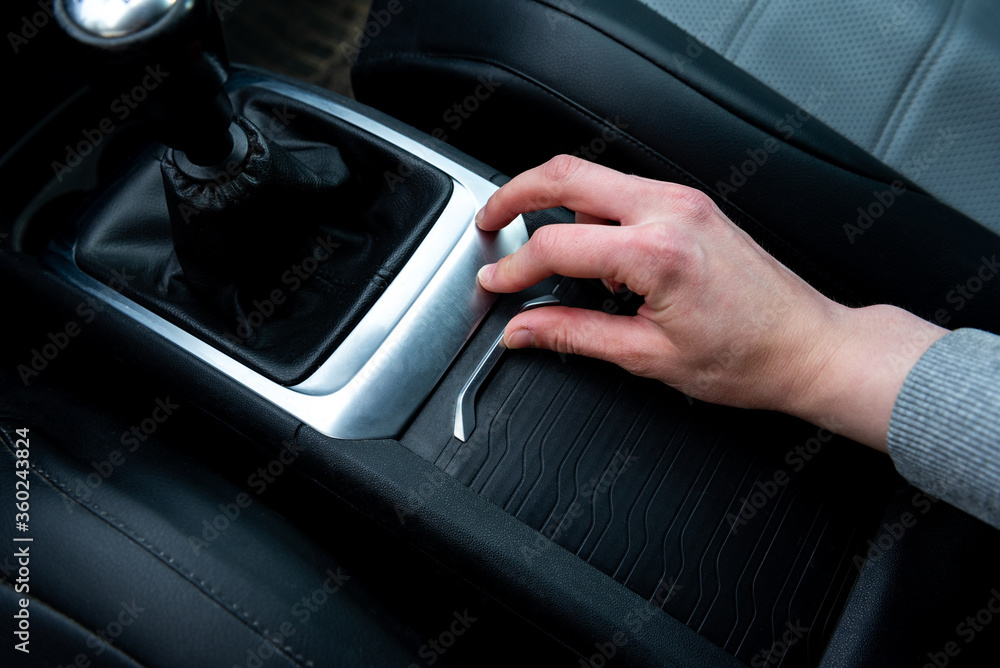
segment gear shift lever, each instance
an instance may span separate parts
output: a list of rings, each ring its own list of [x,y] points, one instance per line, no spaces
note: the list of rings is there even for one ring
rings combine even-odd
[[[453,189],[452,179],[405,150],[294,95],[273,90],[268,81],[319,100],[324,94],[262,73],[236,70],[231,82],[219,22],[209,0],[56,0],[55,13],[69,38],[70,61],[79,65],[98,93],[112,99],[158,72],[162,77],[132,114],[154,124],[166,148],[151,146],[100,188],[76,221],[73,261],[86,273],[101,280],[125,266],[136,275],[121,293],[277,382],[292,385],[305,379],[349,333],[383,294],[447,204]],[[279,108],[290,123],[275,124],[274,113]],[[401,183],[386,176],[406,173]],[[261,128],[269,128],[278,137],[266,137]]]
[[[56,19],[71,39],[71,47],[88,77],[97,86],[140,82],[151,67],[160,73],[159,81],[139,108],[141,117],[156,124],[159,137],[164,144],[184,153],[190,162],[203,166],[223,164],[242,156],[233,156],[235,128],[230,129],[234,109],[224,90],[228,66],[219,20],[209,1],[203,0],[56,0],[54,8]]]
[[[309,216],[297,216],[292,225],[286,224],[288,202],[315,207],[349,176],[335,149],[328,147],[330,157],[319,174],[299,161],[282,146],[264,135],[250,120],[233,114],[233,105],[224,88],[228,66],[218,18],[208,0],[56,0],[56,15],[80,54],[85,68],[106,82],[129,85],[142,80],[151,66],[163,72],[162,80],[140,106],[142,118],[155,122],[161,141],[171,148],[163,156],[161,167],[175,250],[188,283],[205,301],[216,305],[216,311],[232,311],[231,294],[237,287],[251,293],[255,285],[271,281],[273,271],[288,263],[312,224]]]

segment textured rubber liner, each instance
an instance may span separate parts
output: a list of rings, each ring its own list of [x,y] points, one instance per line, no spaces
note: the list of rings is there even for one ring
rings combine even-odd
[[[723,408],[695,401],[654,381],[636,378],[609,364],[538,351],[508,352],[482,390],[477,405],[478,426],[466,444],[454,438],[427,441],[433,422],[454,408],[450,382],[441,397],[433,397],[402,442],[488,499],[650,601],[660,603],[663,610],[751,665],[816,666],[858,573],[854,558],[861,554],[888,498],[891,465],[887,458],[800,421],[772,413]],[[540,536],[537,544],[522,546],[525,566],[531,568],[533,556],[552,545]]]

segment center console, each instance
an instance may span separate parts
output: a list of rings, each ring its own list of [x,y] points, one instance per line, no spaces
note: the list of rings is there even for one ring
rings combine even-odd
[[[127,3],[57,2],[56,14],[84,71],[97,88],[141,82],[143,101],[137,112],[166,146],[154,144],[121,169],[76,218],[74,229],[58,239],[47,261],[55,272],[94,300],[119,312],[143,330],[164,340],[324,435],[346,440],[397,436],[458,354],[496,299],[476,282],[477,269],[515,251],[528,237],[522,218],[496,234],[479,231],[473,217],[497,188],[490,169],[454,158],[440,143],[382,120],[338,98],[265,73],[246,70],[230,73],[216,15],[209,3]]]
[[[353,167],[361,161],[349,159],[356,154],[393,156],[364,166],[359,188],[347,193],[358,198],[360,186],[377,194],[361,213],[361,224],[348,218],[358,207],[338,208],[336,200],[324,210],[305,210],[293,199],[284,204],[283,216],[327,219],[315,226],[314,253],[299,254],[275,275],[270,288],[251,292],[240,316],[232,315],[230,321],[178,312],[177,301],[208,311],[184,291],[170,252],[170,223],[163,210],[109,222],[137,202],[162,209],[158,151],[146,156],[139,170],[132,170],[87,211],[74,236],[63,237],[49,261],[57,272],[89,295],[101,301],[324,434],[343,439],[391,437],[398,434],[458,354],[496,298],[477,285],[477,269],[516,250],[528,237],[522,218],[498,233],[481,232],[473,218],[496,188],[487,169],[458,163],[426,139],[424,143],[317,91],[250,71],[235,73],[229,84],[233,99],[247,101],[248,115],[262,121],[272,107],[297,109],[314,124],[325,124],[332,138],[350,137],[352,151],[341,150]],[[362,290],[314,306],[293,312],[312,282],[322,282],[328,293],[335,276],[324,276],[323,263],[341,271],[344,263],[361,275]],[[386,262],[350,263],[343,255],[364,251],[380,241],[391,247],[392,270],[385,270]],[[371,238],[350,249],[350,239],[329,241],[346,227],[363,228]],[[160,245],[154,266],[136,266],[136,245]],[[428,182],[421,169],[445,183],[441,198],[427,198]],[[115,290],[108,283],[115,269],[137,277]],[[289,222],[274,219],[270,234],[281,234]],[[391,243],[413,231],[420,235],[418,242]],[[385,230],[387,219],[402,230]],[[383,285],[366,290],[373,279]],[[253,105],[263,95],[268,105]]]

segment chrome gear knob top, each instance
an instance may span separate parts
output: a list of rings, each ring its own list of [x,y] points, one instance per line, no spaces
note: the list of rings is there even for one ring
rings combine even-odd
[[[232,153],[235,145],[230,130],[234,110],[224,88],[229,72],[219,16],[210,0],[54,0],[54,14],[66,37],[67,62],[101,95],[111,99],[147,80],[150,67],[163,74],[134,116],[151,123],[163,143],[184,153],[195,165],[210,166],[225,161]]]
[[[63,0],[67,18],[83,31],[102,38],[117,38],[131,36],[153,26],[165,17],[179,0]],[[185,0],[180,0],[188,5],[193,4]]]

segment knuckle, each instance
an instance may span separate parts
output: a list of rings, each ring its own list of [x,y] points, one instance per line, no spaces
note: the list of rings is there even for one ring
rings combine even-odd
[[[557,185],[563,183],[571,178],[578,172],[583,169],[586,163],[581,159],[574,156],[563,154],[550,159],[543,167],[543,173],[546,179],[550,182]]]
[[[678,186],[672,190],[672,198],[675,204],[686,217],[697,222],[705,222],[715,218],[716,207],[714,201],[706,194],[699,190],[683,186]]]
[[[554,225],[540,227],[532,236],[530,242],[533,254],[536,260],[545,265],[549,265],[557,253],[561,236],[559,229]]]
[[[547,331],[548,336],[547,347],[555,352],[563,354],[577,354],[577,348],[575,344],[575,338],[570,329],[563,327],[555,327]]]
[[[639,284],[662,285],[664,281],[671,282],[690,275],[694,270],[698,253],[696,246],[687,232],[667,223],[658,223],[645,226],[636,245],[640,258],[636,270],[639,277]]]
[[[681,233],[669,225],[660,223],[647,226],[642,230],[639,247],[650,261],[660,263],[669,263],[684,255],[685,249]]]

